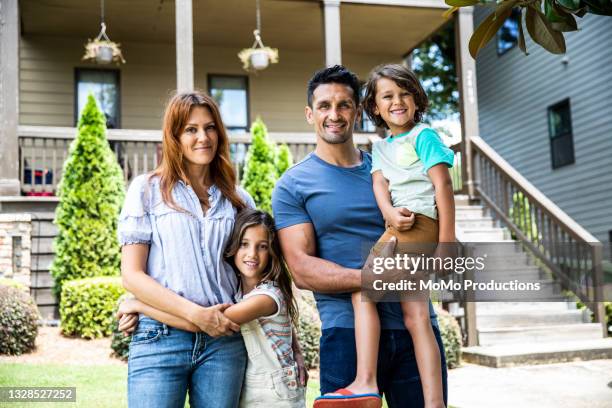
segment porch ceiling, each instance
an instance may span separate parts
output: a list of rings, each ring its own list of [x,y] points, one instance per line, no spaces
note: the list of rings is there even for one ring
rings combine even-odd
[[[359,4],[345,4],[341,6],[341,30],[343,52],[352,52],[403,56],[422,41],[428,37],[448,21],[442,16],[444,9],[436,8],[386,6]]]
[[[402,56],[444,23],[441,8],[405,7],[341,3],[341,32],[343,52],[394,55]],[[265,45],[282,49],[305,50],[321,50],[323,46],[323,22],[320,2],[316,0],[261,0],[262,33]],[[175,33],[174,0],[105,0],[105,10],[108,36],[116,42],[151,42],[174,43]],[[79,37],[84,41],[97,35],[99,31],[100,5],[99,0],[20,0],[22,34]],[[250,46],[253,40],[252,32],[255,27],[255,0],[194,0],[194,45],[242,48]]]
[[[119,42],[152,42],[175,43],[175,2],[171,0],[105,0],[105,19],[107,26],[107,33],[112,40]],[[311,0],[261,0],[262,36],[265,44],[272,47],[305,50],[322,47],[323,38],[322,17],[319,2]],[[22,34],[80,37],[84,40],[97,36],[100,28],[100,0],[20,0]],[[245,48],[251,46],[256,22],[255,0],[193,0],[194,45]]]

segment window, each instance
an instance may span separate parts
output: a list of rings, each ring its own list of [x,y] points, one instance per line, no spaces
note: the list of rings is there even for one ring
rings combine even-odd
[[[77,68],[75,72],[76,81],[75,104],[75,115],[74,122],[76,127],[82,110],[86,104],[89,93],[93,94],[100,108],[105,115],[107,128],[111,129],[120,127],[120,102],[119,79],[119,70]]]
[[[503,24],[497,33],[497,54],[502,55],[517,45],[519,32],[519,24],[521,24],[521,13],[520,9],[514,8],[509,18],[505,20]]]
[[[221,115],[226,128],[231,131],[248,131],[249,123],[248,88],[248,78],[244,76],[216,75],[208,75],[208,89],[211,96],[216,100],[220,107]]]
[[[548,108],[548,123],[551,146],[551,151],[552,165],[553,169],[574,163],[574,150],[569,98]]]

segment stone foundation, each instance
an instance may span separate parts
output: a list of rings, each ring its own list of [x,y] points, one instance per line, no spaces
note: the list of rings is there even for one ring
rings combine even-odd
[[[7,213],[0,213],[0,278],[12,279],[30,288],[31,284],[31,214]]]

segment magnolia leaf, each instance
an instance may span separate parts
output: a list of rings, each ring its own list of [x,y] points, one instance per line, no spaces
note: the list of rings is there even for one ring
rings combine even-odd
[[[532,5],[527,7],[526,16],[526,24],[527,30],[533,40],[551,53],[558,54],[564,54],[566,49],[564,37],[562,33],[552,28],[550,24],[542,12]]]
[[[556,30],[563,32],[576,31],[578,28],[575,20],[573,16],[555,3],[554,0],[545,0],[544,6],[546,19],[551,23],[551,27]]]
[[[476,59],[479,51],[492,39],[503,23],[511,14],[511,7],[505,7],[505,11],[496,17],[495,12],[491,13],[478,27],[474,32],[469,43],[469,50],[472,57]],[[505,3],[499,6],[503,7]]]
[[[450,18],[460,7],[454,6],[445,11],[442,16],[446,19]]]
[[[527,52],[525,39],[523,27],[523,14],[522,12],[518,22],[518,28],[519,34],[518,41],[518,45],[520,49],[525,55],[529,55],[529,53]]]
[[[471,6],[475,5],[479,3],[479,0],[445,0],[445,3],[450,6],[456,7]]]

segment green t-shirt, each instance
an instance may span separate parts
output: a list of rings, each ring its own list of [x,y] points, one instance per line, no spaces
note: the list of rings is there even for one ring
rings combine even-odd
[[[449,168],[453,166],[454,154],[442,141],[435,131],[423,124],[419,124],[407,133],[396,136],[390,136],[374,143],[372,151],[373,159],[371,173],[382,170],[382,174],[388,181],[393,207],[404,207],[413,212],[422,214],[437,219],[434,188],[427,172],[432,167],[441,163],[446,164]]]

